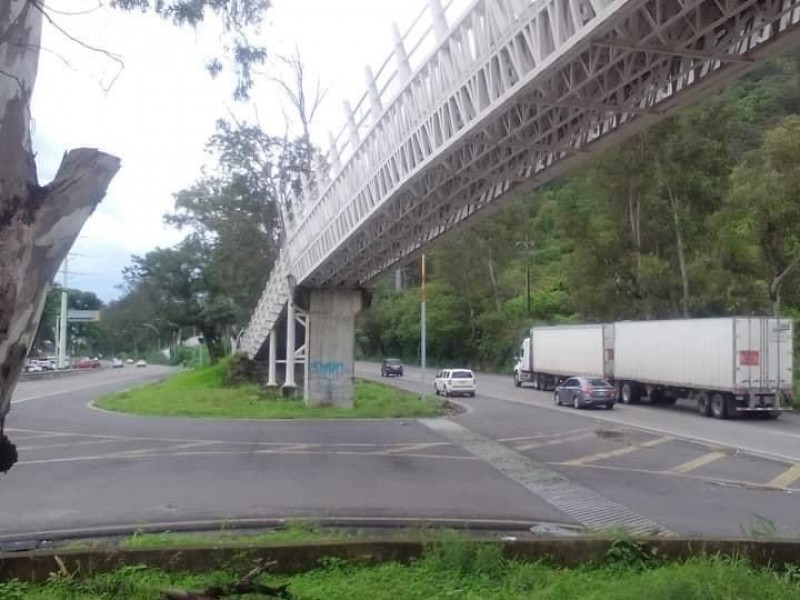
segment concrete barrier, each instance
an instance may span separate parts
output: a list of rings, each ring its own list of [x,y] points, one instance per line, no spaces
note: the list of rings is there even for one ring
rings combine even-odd
[[[95,369],[68,369],[62,370],[20,373],[19,382],[41,380],[72,376],[96,372],[100,370],[99,368]]]
[[[0,581],[15,579],[36,582],[46,581],[50,574],[60,569],[56,555],[68,572],[80,577],[112,571],[129,565],[142,565],[170,572],[199,572],[228,568],[235,564],[246,568],[255,560],[276,561],[275,572],[289,574],[314,569],[324,559],[333,557],[357,564],[368,565],[391,561],[405,563],[421,556],[430,540],[368,540],[302,543],[251,546],[227,545],[161,548],[42,550],[0,554]],[[648,551],[665,560],[682,560],[693,556],[718,555],[748,558],[754,565],[776,567],[800,563],[800,541],[717,540],[666,538],[636,540]],[[480,544],[501,544],[505,557],[529,561],[546,559],[557,565],[570,566],[603,561],[614,541],[603,538],[573,538],[569,539],[536,539],[515,541],[475,540]]]

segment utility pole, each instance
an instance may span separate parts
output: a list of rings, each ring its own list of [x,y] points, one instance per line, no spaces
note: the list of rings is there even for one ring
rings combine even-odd
[[[64,369],[68,367],[66,360],[67,358],[67,339],[68,317],[68,298],[67,285],[68,287],[69,254],[64,258],[63,275],[63,284],[61,296],[61,303],[58,327],[57,360],[57,369]]]
[[[420,351],[421,363],[422,394],[425,395],[426,385],[426,325],[426,294],[425,285],[426,277],[425,254],[422,254],[421,265],[421,347]]]
[[[527,314],[530,315],[531,311],[531,260],[532,250],[535,243],[528,238],[524,241],[516,242],[515,247],[522,248],[525,250],[526,271],[526,300]]]

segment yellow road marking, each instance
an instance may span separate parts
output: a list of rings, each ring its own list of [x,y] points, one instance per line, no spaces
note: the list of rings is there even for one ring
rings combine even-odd
[[[502,443],[513,442],[522,442],[536,439],[547,438],[553,438],[567,435],[580,433],[593,430],[590,428],[578,428],[565,431],[552,432],[542,433],[525,436],[502,438],[495,440]]]
[[[727,456],[727,453],[716,451],[715,452],[711,452],[667,470],[666,473],[675,474],[686,474],[703,466]]]
[[[641,449],[653,447],[673,440],[674,438],[667,436],[641,443],[628,446],[614,450],[592,454],[561,463],[567,465],[581,465],[609,458],[620,456],[634,452]]]
[[[539,442],[531,442],[522,444],[515,446],[515,450],[520,451],[528,450],[545,446],[557,445],[558,444],[590,438],[596,435],[592,432],[586,433]]]
[[[784,488],[788,487],[797,480],[800,479],[800,463],[797,463],[792,466],[766,484],[767,486]]]

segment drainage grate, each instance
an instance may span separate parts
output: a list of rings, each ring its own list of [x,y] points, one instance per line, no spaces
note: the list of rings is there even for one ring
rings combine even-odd
[[[570,481],[562,475],[497,442],[484,437],[452,421],[441,419],[420,419],[420,422],[449,440],[460,445],[469,452],[492,466],[586,527],[600,529],[616,526],[622,526],[631,533],[667,536],[674,535],[670,530],[618,503],[606,498],[590,489]]]

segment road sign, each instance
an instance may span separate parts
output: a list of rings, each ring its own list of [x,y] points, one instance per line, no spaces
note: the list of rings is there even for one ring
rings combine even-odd
[[[87,322],[100,321],[100,311],[70,309],[68,312],[68,317],[69,321],[78,322]]]

